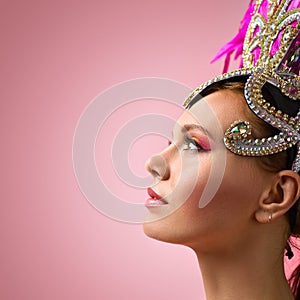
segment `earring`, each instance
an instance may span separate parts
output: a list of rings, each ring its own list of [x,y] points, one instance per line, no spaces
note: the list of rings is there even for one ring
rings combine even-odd
[[[271,212],[268,217],[268,221],[266,222],[270,223],[272,220],[272,212]]]

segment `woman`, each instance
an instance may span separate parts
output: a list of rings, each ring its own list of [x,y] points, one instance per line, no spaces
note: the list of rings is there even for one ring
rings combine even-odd
[[[148,190],[150,197],[146,204],[149,209],[151,222],[145,222],[144,230],[147,235],[158,240],[185,245],[193,249],[197,255],[203,278],[207,300],[218,299],[267,299],[278,300],[300,299],[299,282],[299,269],[294,272],[290,281],[291,289],[284,274],[284,253],[291,259],[293,255],[288,239],[293,235],[297,236],[300,231],[300,217],[298,213],[298,200],[300,196],[300,149],[300,128],[299,111],[300,79],[299,75],[300,23],[300,1],[258,1],[251,4],[241,25],[241,33],[223,49],[221,54],[232,53],[234,48],[241,49],[236,43],[248,29],[244,39],[243,68],[220,76],[204,84],[192,92],[185,102],[186,110],[179,119],[174,129],[173,140],[164,151],[148,160],[147,168],[154,178],[154,186]],[[213,157],[219,153],[224,142],[226,149],[226,165],[221,184],[212,198],[201,206],[202,194],[212,170]],[[207,103],[217,119],[204,117],[202,103]],[[221,128],[224,136],[220,137],[216,124]]]

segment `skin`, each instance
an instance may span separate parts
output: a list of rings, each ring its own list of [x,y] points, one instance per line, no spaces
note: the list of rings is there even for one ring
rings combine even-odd
[[[294,299],[285,278],[283,266],[283,255],[289,232],[289,227],[286,213],[300,195],[300,184],[299,175],[287,169],[276,173],[265,170],[255,157],[244,157],[236,155],[226,150],[226,166],[222,181],[214,196],[205,207],[199,209],[199,200],[210,174],[213,154],[223,146],[222,137],[216,130],[216,120],[205,120],[200,102],[205,101],[213,111],[223,132],[235,121],[241,119],[250,121],[248,109],[241,95],[229,90],[221,90],[205,97],[179,118],[178,125],[174,131],[174,140],[164,151],[148,160],[146,167],[154,178],[153,190],[164,198],[169,204],[149,209],[149,222],[144,222],[144,232],[150,237],[163,241],[185,245],[193,249],[197,256],[202,274],[207,300],[261,299],[270,300]],[[198,150],[194,143],[184,142],[182,129],[190,124],[201,125],[204,129],[188,129],[186,133],[189,137],[205,148]]]

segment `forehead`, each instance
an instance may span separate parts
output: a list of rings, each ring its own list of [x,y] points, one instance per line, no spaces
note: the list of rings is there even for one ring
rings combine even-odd
[[[242,95],[234,91],[228,90],[220,90],[204,97],[193,105],[190,109],[185,111],[179,119],[178,121],[179,125],[183,126],[190,123],[198,123],[204,126],[209,127],[212,131],[217,125],[225,131],[234,121],[241,119],[250,121],[248,116],[250,111]]]

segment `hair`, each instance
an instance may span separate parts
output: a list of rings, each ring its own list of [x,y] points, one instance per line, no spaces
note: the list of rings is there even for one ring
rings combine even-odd
[[[291,169],[291,164],[297,151],[291,148],[276,154],[266,156],[256,157],[263,168],[271,172],[278,172],[285,169]],[[294,256],[290,246],[299,250],[295,244],[291,241],[291,237],[300,237],[300,228],[299,199],[287,213],[288,221],[289,219],[289,229],[286,250],[286,254],[290,260]],[[265,122],[254,114],[246,104],[245,109],[246,115],[251,123],[254,135],[258,138],[269,136],[272,136],[279,133],[278,129],[273,127]],[[213,84],[201,92],[201,96],[205,96],[220,90],[229,90],[244,97],[244,90],[246,78],[241,78],[235,81],[221,81]],[[293,294],[296,300],[300,300],[300,263],[293,272],[288,280]],[[264,89],[263,91],[263,95],[273,106],[275,102],[268,90]]]

